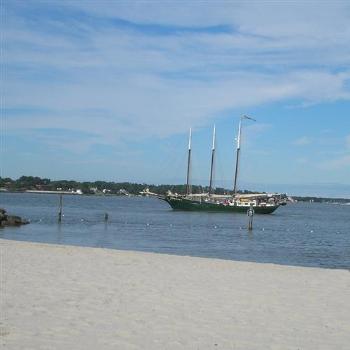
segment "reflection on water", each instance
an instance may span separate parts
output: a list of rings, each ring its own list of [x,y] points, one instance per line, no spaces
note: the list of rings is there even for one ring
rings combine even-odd
[[[350,268],[350,206],[308,203],[291,204],[280,208],[272,215],[254,215],[253,231],[247,231],[248,218],[245,214],[222,213],[181,212],[171,210],[165,202],[150,198],[131,197],[64,196],[62,222],[58,224],[59,195],[0,193],[0,207],[6,208],[8,212],[30,219],[31,224],[16,228],[0,229],[0,238],[51,243],[148,251],[175,254],[283,264],[337,268]],[[105,220],[105,213],[108,213],[108,221]]]

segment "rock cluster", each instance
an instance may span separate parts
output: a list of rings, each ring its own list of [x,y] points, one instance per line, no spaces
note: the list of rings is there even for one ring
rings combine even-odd
[[[0,209],[0,227],[9,226],[19,226],[25,224],[29,224],[29,221],[18,216],[8,215],[7,214],[5,209],[1,208]]]

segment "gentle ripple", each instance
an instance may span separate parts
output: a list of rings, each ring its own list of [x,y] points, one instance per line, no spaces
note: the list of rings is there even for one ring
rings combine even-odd
[[[30,220],[32,224],[14,228],[8,227],[0,229],[0,238],[28,241],[131,250],[135,250],[236,260],[331,268],[350,268],[350,205],[341,205],[306,203],[291,204],[280,208],[272,215],[254,215],[254,228],[252,232],[247,231],[247,216],[243,214],[188,212],[173,211],[166,203],[153,198],[102,196],[78,196],[64,195],[63,200],[63,210],[64,216],[61,224],[57,223],[59,195],[46,194],[0,193],[0,207],[4,207],[9,214],[22,216]],[[104,212],[109,214],[108,224],[104,222]]]

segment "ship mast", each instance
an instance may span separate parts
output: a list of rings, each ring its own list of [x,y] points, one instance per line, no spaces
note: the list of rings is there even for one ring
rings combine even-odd
[[[212,146],[211,163],[210,173],[209,190],[209,194],[210,196],[212,192],[213,176],[214,166],[215,148],[215,141],[216,133],[215,126],[214,124],[213,133]]]
[[[241,139],[242,121],[243,119],[247,119],[251,120],[256,121],[256,120],[252,118],[245,115],[242,115],[240,119],[238,132],[237,141],[236,161],[235,171],[234,182],[233,194],[236,195],[237,193],[237,182],[239,165],[240,149]]]
[[[190,177],[191,159],[191,144],[192,132],[191,127],[189,133],[188,151],[188,156],[187,173],[186,190],[186,194],[189,195],[191,191],[190,190]]]

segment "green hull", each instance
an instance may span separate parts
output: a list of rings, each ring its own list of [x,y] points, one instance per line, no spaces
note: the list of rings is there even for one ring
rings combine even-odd
[[[247,213],[249,207],[237,206],[233,206],[221,204],[207,202],[201,201],[203,202],[182,198],[164,197],[166,198],[162,198],[175,210],[194,211],[219,212],[228,212]],[[270,214],[274,212],[280,205],[275,205],[273,206],[253,206],[254,212],[258,214]]]

